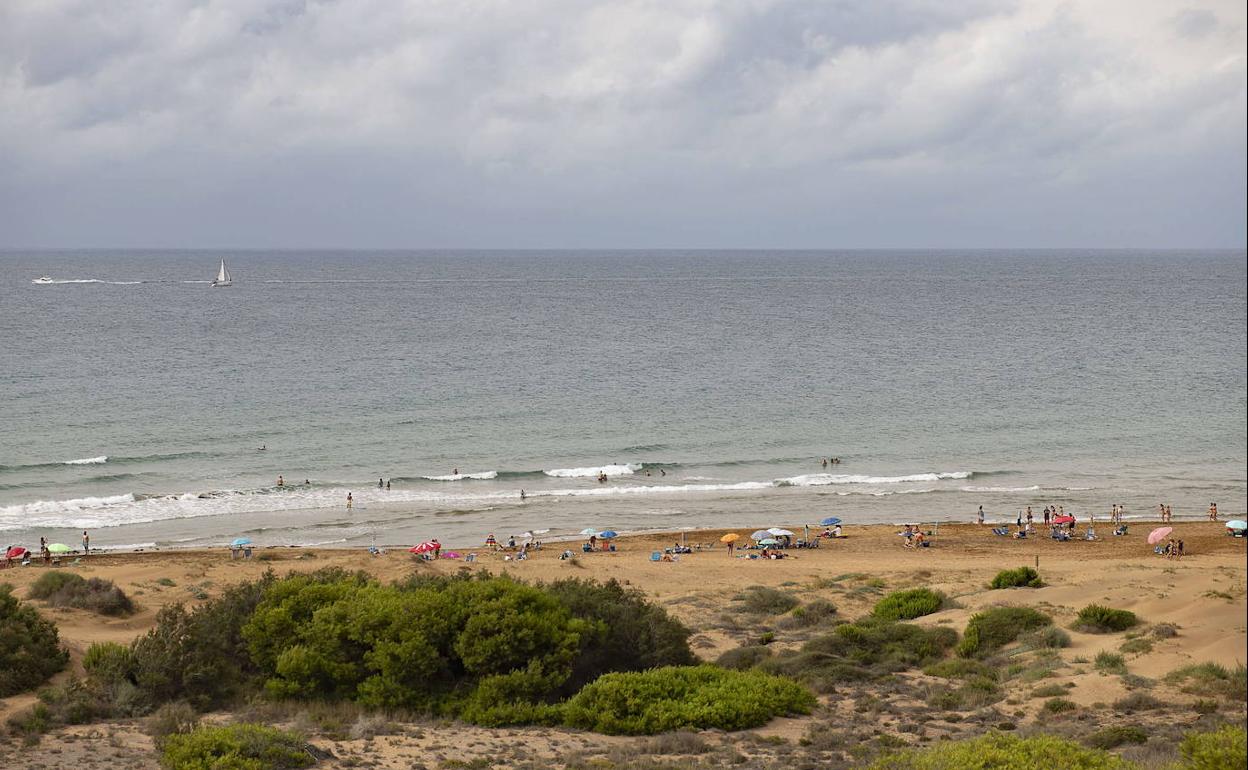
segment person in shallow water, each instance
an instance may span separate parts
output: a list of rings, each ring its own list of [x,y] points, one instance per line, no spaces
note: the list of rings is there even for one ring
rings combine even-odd
[[[351,492],[348,492],[346,502],[346,508],[350,511],[353,507],[353,497]]]

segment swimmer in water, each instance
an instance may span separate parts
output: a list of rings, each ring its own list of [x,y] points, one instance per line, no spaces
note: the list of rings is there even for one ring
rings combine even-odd
[[[526,493],[524,489],[520,489],[520,498],[522,501],[526,499]]]
[[[267,445],[263,445],[257,449],[259,450],[257,451],[265,451],[267,447]]]
[[[283,476],[279,475],[277,481],[277,486],[280,487],[284,487],[284,480]]]

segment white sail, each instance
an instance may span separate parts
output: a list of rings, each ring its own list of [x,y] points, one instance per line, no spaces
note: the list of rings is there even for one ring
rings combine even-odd
[[[222,259],[217,277],[213,282],[213,286],[227,286],[231,285],[231,279],[230,274],[223,259]]]

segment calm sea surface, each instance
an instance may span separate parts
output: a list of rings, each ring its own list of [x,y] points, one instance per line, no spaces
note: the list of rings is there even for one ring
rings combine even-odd
[[[33,544],[41,534],[74,546],[85,527],[96,545],[160,547],[222,543],[241,535],[265,544],[407,544],[432,536],[458,544],[535,529],[566,536],[587,527],[627,530],[812,523],[832,514],[853,522],[972,519],[980,504],[998,521],[1050,504],[1102,517],[1117,502],[1133,516],[1151,515],[1160,501],[1172,505],[1177,518],[1200,517],[1214,500],[1226,518],[1243,518],[1246,492],[1245,252],[338,252],[0,251],[0,541]],[[232,288],[209,288],[221,255],[234,273]]]

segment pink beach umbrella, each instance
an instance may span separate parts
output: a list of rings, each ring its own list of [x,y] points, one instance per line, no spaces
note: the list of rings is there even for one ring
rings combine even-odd
[[[421,554],[433,551],[438,547],[431,542],[425,541],[409,549],[409,552],[416,554]]]
[[[1173,530],[1173,527],[1159,527],[1161,528],[1154,529],[1148,536],[1147,540],[1150,545],[1154,545],[1168,537]]]

